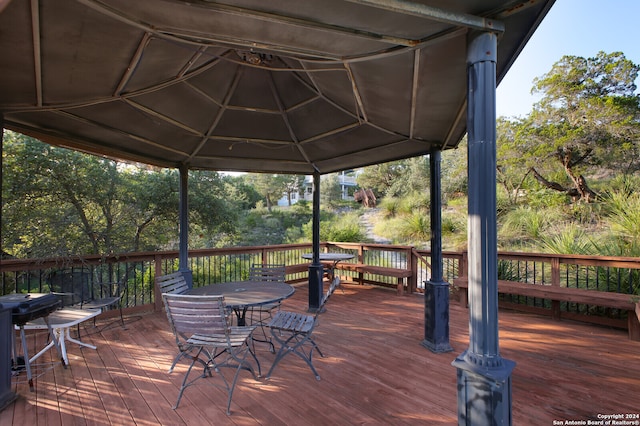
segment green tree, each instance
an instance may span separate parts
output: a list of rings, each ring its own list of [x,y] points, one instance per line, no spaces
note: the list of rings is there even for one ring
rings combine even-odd
[[[429,171],[428,156],[419,156],[413,158],[385,163],[366,167],[357,179],[358,185],[362,188],[371,188],[377,196],[392,197],[400,197],[415,193],[424,193],[428,191],[429,185]]]
[[[528,118],[523,121],[515,133],[514,146],[523,156],[527,166],[522,170],[529,170],[540,184],[548,188],[566,193],[576,200],[593,201],[598,195],[588,184],[587,177],[602,168],[627,173],[634,173],[640,169],[640,119],[640,98],[636,91],[635,81],[640,68],[619,52],[608,54],[601,52],[594,58],[566,56],[554,64],[550,72],[535,80],[533,91],[543,95]]]
[[[160,247],[168,248],[175,239],[178,232],[178,190],[179,180],[178,173],[174,170],[150,170],[124,166],[119,176],[120,196],[120,213],[117,219],[121,232],[119,247],[112,249],[117,252],[154,250]]]
[[[283,178],[284,191],[287,195],[288,205],[291,206],[292,204],[292,194],[299,194],[304,190],[305,175],[284,175]]]
[[[262,173],[247,174],[247,180],[264,199],[268,210],[271,211],[273,204],[277,202],[286,191],[288,178],[288,175],[282,175]]]
[[[321,204],[325,207],[330,207],[335,206],[339,203],[342,198],[342,194],[340,182],[337,174],[333,173],[325,176],[321,179],[320,186],[320,194]]]
[[[369,166],[364,168],[362,173],[357,178],[357,182],[359,187],[373,190],[377,197],[388,196],[393,196],[390,190],[394,182],[398,180],[402,174],[402,167],[400,161],[391,162]]]
[[[25,136],[11,132],[5,132],[3,146],[2,195],[2,250],[16,257],[34,257],[67,256],[79,254],[100,254],[175,248],[178,234],[178,200],[179,176],[176,170],[141,169],[124,163],[51,146]],[[243,196],[233,202],[224,190],[231,185],[216,173],[195,171],[189,175],[190,212],[190,233],[195,247],[214,244],[217,235],[234,233],[235,213],[245,200]],[[243,194],[242,188],[235,194]]]
[[[456,149],[444,151],[441,158],[441,174],[443,197],[445,201],[453,195],[466,194],[468,189],[467,158],[467,146],[465,137]]]
[[[228,199],[233,200],[238,207],[243,210],[247,210],[255,207],[256,203],[262,199],[261,195],[248,181],[245,175],[235,176],[228,175],[223,177],[224,192],[228,198]]]
[[[84,155],[78,152],[53,147],[16,133],[6,132],[3,145],[3,251],[12,250],[15,254],[40,256],[65,255],[73,253],[111,253],[117,245],[114,237],[118,230],[118,208],[117,204],[119,177],[116,162],[106,159]]]
[[[521,192],[525,187],[526,180],[531,174],[531,169],[525,169],[524,173],[521,163],[522,161],[522,153],[517,145],[518,140],[517,135],[523,125],[520,120],[512,121],[500,117],[497,121],[497,144],[496,142],[497,156],[496,179],[498,185],[502,186],[507,197],[508,202],[513,205],[519,201]]]
[[[219,241],[225,241],[233,237],[236,231],[239,212],[248,205],[248,200],[256,195],[242,185],[234,186],[233,182],[238,182],[230,180],[213,171],[190,171],[188,180],[190,229],[190,235],[195,236],[190,241],[191,247],[208,247],[219,246]]]

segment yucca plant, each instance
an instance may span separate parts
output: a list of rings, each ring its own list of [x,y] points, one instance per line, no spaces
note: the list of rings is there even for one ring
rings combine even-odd
[[[548,211],[543,209],[533,209],[528,206],[520,206],[506,214],[502,223],[502,231],[517,238],[536,239],[542,238],[551,226],[552,220]]]
[[[405,221],[405,228],[403,232],[406,236],[414,240],[425,241],[429,241],[431,233],[429,217],[421,212],[415,213],[408,217]]]
[[[640,238],[640,193],[636,192],[630,194],[624,191],[617,191],[608,194],[606,197],[606,204],[608,212],[606,220],[610,225],[610,229],[625,240],[631,243],[638,241]]]
[[[384,212],[384,216],[388,218],[394,217],[398,214],[399,210],[400,200],[394,197],[384,197],[379,204],[379,206],[382,210]]]
[[[576,225],[572,223],[564,226],[557,235],[541,236],[542,247],[542,251],[547,253],[562,254],[595,254],[594,246],[588,234]]]
[[[412,193],[406,196],[399,200],[398,207],[398,212],[402,214],[413,214],[419,211],[424,212],[428,215],[430,205],[430,201],[429,197],[427,193],[412,192]]]

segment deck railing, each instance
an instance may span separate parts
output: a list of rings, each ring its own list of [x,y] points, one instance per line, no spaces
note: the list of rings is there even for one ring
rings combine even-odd
[[[154,276],[172,272],[178,269],[178,251],[164,251],[99,256],[94,255],[65,258],[35,259],[0,259],[1,294],[20,292],[48,292],[51,277],[61,270],[83,270],[96,282],[124,282],[127,287],[125,306],[137,310],[154,309]],[[631,298],[640,298],[640,258],[498,252],[498,279],[607,291],[629,294]],[[250,265],[254,263],[282,263],[288,266],[287,280],[291,282],[305,282],[308,276],[306,266],[310,262],[301,256],[311,251],[311,244],[289,244],[283,245],[190,250],[189,255],[189,267],[193,272],[195,286],[246,279]],[[412,271],[407,291],[420,293],[424,291],[424,282],[430,279],[430,250],[417,250],[410,246],[358,243],[325,242],[321,244],[321,251],[349,253],[354,255],[352,262]],[[583,305],[564,303],[560,308],[569,315],[618,325],[627,313]],[[443,256],[443,279],[448,282],[467,273],[467,253],[444,251]],[[524,297],[504,295],[501,299],[501,305],[532,311],[542,311],[549,308],[549,301]],[[364,282],[396,289],[397,280],[389,276],[368,274]],[[356,272],[340,271],[348,278]]]

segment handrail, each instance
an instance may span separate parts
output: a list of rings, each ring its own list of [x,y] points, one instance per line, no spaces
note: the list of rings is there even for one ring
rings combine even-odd
[[[125,262],[142,262],[175,261],[178,257],[178,250],[166,251],[126,253],[110,255],[91,255],[53,258],[19,259],[0,259],[0,273],[40,270],[52,268],[79,267],[83,266],[113,264]],[[554,265],[553,269],[557,270],[562,265],[571,265],[575,267],[586,267],[625,268],[640,271],[640,258],[634,257],[554,254],[499,251],[498,256],[499,261],[532,262]],[[351,250],[357,253],[357,262],[368,263],[363,253],[377,250],[409,253],[414,260],[408,264],[419,263],[430,269],[429,259],[430,250],[421,250],[411,246],[363,243],[324,242],[320,245],[322,251],[337,250]],[[247,246],[189,250],[189,258],[226,255],[255,255],[266,259],[279,253],[311,251],[311,243],[261,246]],[[456,260],[461,271],[466,271],[467,251],[443,251],[443,258]],[[294,256],[287,266],[308,263],[302,259]],[[555,278],[544,281],[558,286],[558,275],[554,273]]]
[[[92,279],[114,281],[124,280],[129,288],[124,307],[138,307],[154,304],[153,282],[154,276],[177,271],[178,251],[151,252],[125,253],[113,255],[94,255],[39,259],[0,259],[0,293],[49,291],[48,280],[54,270],[69,268],[88,268],[92,273]],[[499,279],[523,282],[618,292],[640,299],[640,258],[629,257],[507,252],[498,252],[498,271]],[[205,249],[194,249],[189,252],[189,267],[193,272],[196,286],[245,279],[251,263],[278,263],[287,265],[287,280],[292,283],[308,280],[308,261],[301,257],[313,249],[310,243],[295,244]],[[408,246],[367,243],[325,242],[320,245],[322,251],[344,252],[354,254],[352,262],[411,271],[407,289],[408,293],[424,291],[424,283],[430,279],[430,251]],[[443,279],[450,283],[459,276],[467,275],[467,251],[443,251]],[[378,274],[368,274],[364,281],[369,284],[396,288],[398,280]],[[594,314],[592,308],[572,305],[565,308],[574,312]],[[512,299],[507,302],[537,306],[538,301]],[[345,271],[346,277],[357,272]]]

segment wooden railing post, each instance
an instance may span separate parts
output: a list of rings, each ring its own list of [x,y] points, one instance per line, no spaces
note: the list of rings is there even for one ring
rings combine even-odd
[[[458,271],[458,276],[467,276],[468,274],[468,253],[466,250],[462,252],[462,256],[459,260]]]
[[[154,281],[153,291],[154,297],[154,311],[162,311],[163,307],[162,297],[159,289],[155,284],[155,278]],[[155,277],[163,275],[162,266],[162,257],[158,254],[154,256],[155,273]]]
[[[560,285],[560,259],[557,257],[553,257],[551,260],[551,282],[552,286],[559,287]],[[561,315],[561,310],[560,301],[556,300],[552,300],[551,303],[552,318],[555,320],[559,320]]]
[[[417,292],[417,284],[418,268],[419,260],[417,257],[417,253],[413,247],[410,251],[409,255],[411,259],[411,265],[410,263],[411,271],[411,276],[409,280],[408,289],[409,293]]]
[[[364,263],[364,247],[361,243],[358,246],[358,263]],[[358,281],[362,286],[364,283],[364,273],[359,271],[358,276]]]
[[[178,251],[127,253],[108,255],[86,255],[71,259],[48,258],[40,259],[0,259],[0,272],[4,281],[0,286],[0,294],[14,293],[18,282],[18,291],[42,292],[46,283],[43,277],[53,269],[59,269],[62,263],[71,267],[106,265],[105,268],[119,268],[121,264],[126,265],[130,287],[126,309],[136,308],[138,312],[163,309],[160,295],[155,292],[154,277],[173,272]],[[532,267],[526,266],[525,274],[530,284],[564,286],[567,279],[565,275],[566,267],[599,267],[606,271],[613,268],[627,270],[635,278],[640,270],[640,259],[615,256],[597,256],[533,253],[499,252],[497,258],[515,265],[531,263]],[[209,259],[207,265],[201,264],[199,276],[203,284],[212,284],[214,279],[231,279],[220,267],[220,260],[233,256],[249,256],[256,259],[262,254],[267,262],[281,258],[286,260],[288,269],[292,283],[302,283],[308,280],[308,263],[297,260],[300,251],[310,250],[310,243],[266,246],[196,249],[189,251],[189,258],[197,262]],[[431,267],[427,258],[429,251],[413,249],[410,254],[407,246],[355,243],[325,242],[320,245],[320,251],[345,250],[358,255],[351,263],[369,263],[373,266],[384,266],[385,259],[398,268],[406,268],[407,273],[402,280],[407,291],[422,292],[420,279],[425,280]],[[451,260],[444,276],[448,281],[468,275],[468,253],[464,251],[444,253],[443,257]],[[395,288],[401,284],[398,280],[390,281],[386,278],[379,280],[372,274],[363,273],[363,278],[369,275],[368,284]],[[635,287],[622,287],[619,292],[627,294],[632,298],[638,296]],[[399,266],[400,253],[407,253],[407,262]],[[385,252],[377,256],[369,256],[366,250]],[[560,303],[560,315],[567,316],[564,303]],[[357,273],[352,272],[353,282],[361,282]],[[544,309],[545,314],[552,314],[550,302]],[[378,258],[383,262],[379,265],[375,263]],[[365,268],[346,268],[354,271]],[[571,319],[576,318],[576,314],[570,313]],[[631,315],[634,319],[637,315],[632,310]],[[557,317],[559,310],[556,304],[555,311]],[[620,319],[610,319],[618,324]],[[588,322],[595,322],[591,316]],[[389,252],[393,252],[388,259]]]

